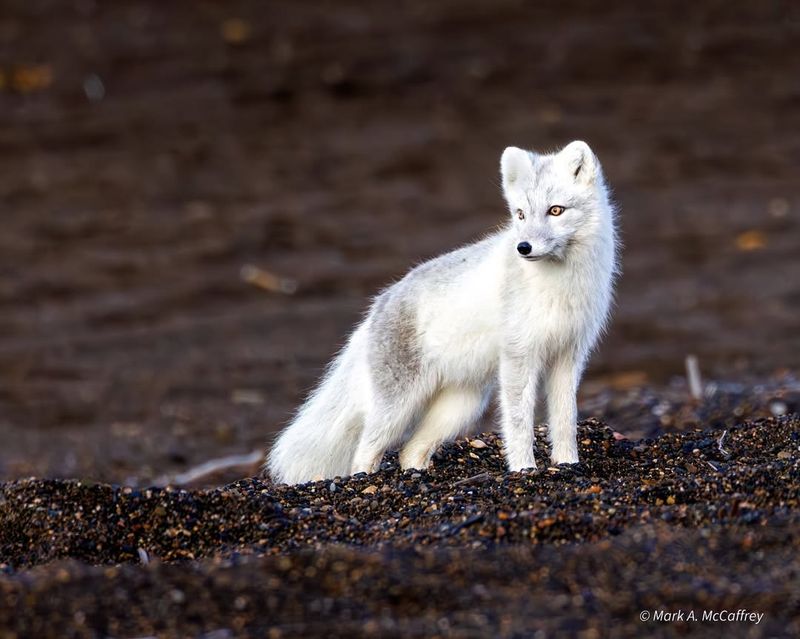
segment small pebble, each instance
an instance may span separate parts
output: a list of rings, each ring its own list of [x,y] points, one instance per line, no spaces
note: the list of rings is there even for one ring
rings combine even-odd
[[[788,407],[786,403],[782,401],[777,400],[770,402],[769,407],[771,413],[775,416],[782,416],[788,413]]]

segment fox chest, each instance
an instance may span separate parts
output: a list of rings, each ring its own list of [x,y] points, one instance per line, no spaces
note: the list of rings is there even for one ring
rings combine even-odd
[[[604,311],[596,291],[578,290],[568,287],[544,287],[534,293],[517,299],[511,303],[507,300],[505,307],[505,340],[519,351],[555,352],[582,344],[591,343],[603,322]]]

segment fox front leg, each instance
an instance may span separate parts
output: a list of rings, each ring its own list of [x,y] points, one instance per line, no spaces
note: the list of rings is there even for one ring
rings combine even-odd
[[[525,357],[505,354],[501,357],[499,371],[499,393],[501,416],[501,428],[509,471],[517,471],[528,468],[537,468],[534,453],[534,413],[538,375],[538,367],[533,364],[530,357]]]
[[[552,446],[551,460],[555,465],[563,463],[573,464],[579,461],[577,445],[577,390],[582,368],[582,358],[571,352],[564,352],[554,359],[546,377],[545,385],[547,395],[549,434]]]

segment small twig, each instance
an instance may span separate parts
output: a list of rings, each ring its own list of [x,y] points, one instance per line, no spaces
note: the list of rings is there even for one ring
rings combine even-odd
[[[240,271],[240,278],[247,283],[268,291],[281,293],[290,295],[296,293],[298,286],[297,281],[291,278],[283,277],[262,269],[253,265],[243,265]]]
[[[157,479],[154,483],[156,486],[169,484],[177,486],[187,485],[211,475],[223,471],[241,467],[248,467],[258,463],[263,459],[264,454],[263,450],[256,450],[246,454],[232,455],[207,461],[182,473],[169,477],[164,477]]]
[[[465,520],[461,522],[450,528],[447,532],[447,536],[451,536],[458,533],[461,529],[479,522],[484,519],[484,514],[477,514],[469,517]]]
[[[725,429],[717,441],[718,449],[723,456],[727,458],[731,456],[730,452],[723,448],[723,442],[729,430]]]
[[[702,382],[698,359],[695,355],[687,355],[685,361],[686,371],[690,394],[693,399],[698,400],[702,398],[703,389]]]
[[[454,487],[478,481],[485,479],[489,477],[489,472],[483,472],[476,475],[457,481],[452,484],[452,487]]]
[[[706,459],[706,463],[716,472],[719,472],[719,468],[711,462],[707,460]]]

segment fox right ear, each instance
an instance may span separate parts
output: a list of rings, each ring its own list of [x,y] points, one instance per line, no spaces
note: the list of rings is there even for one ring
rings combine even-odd
[[[501,157],[501,172],[504,190],[514,186],[520,178],[532,169],[530,154],[522,149],[515,147],[508,147],[504,151]]]

